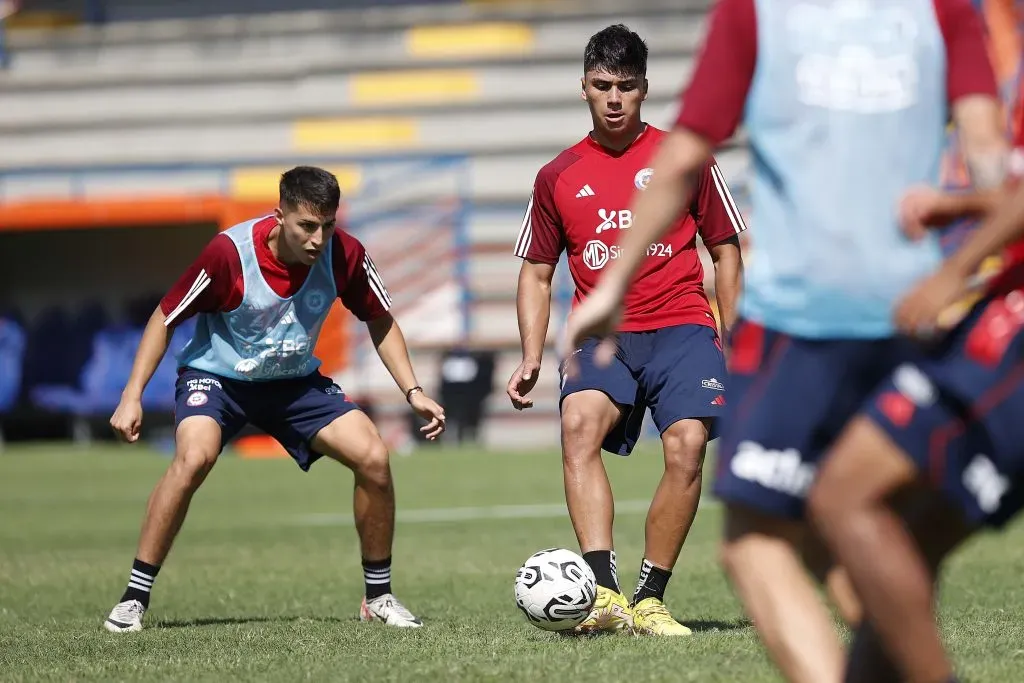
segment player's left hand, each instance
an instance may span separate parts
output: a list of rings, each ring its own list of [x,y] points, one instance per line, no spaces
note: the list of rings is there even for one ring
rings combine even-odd
[[[896,325],[905,334],[919,336],[931,334],[939,327],[940,314],[967,293],[968,285],[967,278],[946,264],[934,273],[918,283],[897,305],[895,316]]]
[[[592,292],[569,317],[567,324],[559,344],[559,355],[566,360],[564,371],[566,376],[574,376],[577,370],[575,366],[573,350],[579,348],[585,339],[598,337],[601,341],[595,352],[595,361],[598,366],[607,366],[616,354],[616,342],[614,334],[622,317],[623,307],[621,295],[610,285],[603,283]]]
[[[446,429],[446,420],[443,407],[422,392],[415,392],[410,399],[410,404],[417,415],[430,422],[419,429],[425,435],[428,440],[436,440]]]

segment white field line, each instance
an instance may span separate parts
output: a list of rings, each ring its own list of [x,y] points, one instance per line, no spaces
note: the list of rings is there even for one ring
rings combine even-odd
[[[470,522],[490,520],[510,520],[559,518],[569,516],[565,503],[552,504],[508,505],[469,507],[431,508],[407,510],[399,509],[396,513],[397,523],[412,524],[461,522]],[[353,524],[352,514],[317,513],[298,516],[295,521],[301,526],[328,526]],[[615,514],[633,514],[646,513],[650,505],[650,500],[628,500],[615,502]],[[703,508],[719,506],[718,500],[702,498],[698,505]]]

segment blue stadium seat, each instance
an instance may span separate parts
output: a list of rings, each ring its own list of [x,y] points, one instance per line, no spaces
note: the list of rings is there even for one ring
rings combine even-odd
[[[141,327],[111,327],[99,331],[93,339],[91,355],[82,370],[78,386],[62,385],[44,385],[32,389],[32,400],[39,406],[53,411],[84,416],[110,414],[116,407],[129,376],[143,331]],[[147,410],[172,410],[174,406],[174,386],[177,375],[176,355],[194,333],[195,321],[190,319],[178,327],[173,334],[168,352],[158,367],[143,396],[143,407]]]
[[[16,403],[20,394],[23,370],[23,363],[26,345],[26,335],[24,330],[18,322],[11,318],[0,318],[0,414],[9,411]]]

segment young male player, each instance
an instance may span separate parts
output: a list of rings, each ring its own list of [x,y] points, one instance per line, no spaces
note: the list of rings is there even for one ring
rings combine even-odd
[[[695,246],[699,232],[715,263],[717,300],[724,329],[732,325],[741,276],[741,258],[737,235],[745,226],[714,160],[704,164],[696,193],[685,214],[664,237],[648,245],[638,284],[628,299],[626,317],[618,329],[616,358],[608,368],[597,368],[593,362],[594,341],[583,341],[572,353],[583,370],[579,377],[563,378],[560,401],[564,479],[567,504],[580,546],[599,583],[595,607],[581,631],[616,630],[631,625],[636,632],[660,635],[687,635],[691,631],[673,619],[663,603],[665,589],[697,509],[704,452],[712,423],[725,406],[725,369],[721,344],[703,284],[703,270]],[[581,96],[589,104],[594,130],[541,169],[514,253],[523,259],[516,298],[524,359],[508,383],[508,393],[516,409],[531,407],[528,395],[539,374],[550,313],[551,281],[562,250],[567,251],[569,267],[576,287],[575,304],[587,297],[602,270],[618,258],[618,234],[631,229],[632,215],[627,208],[635,191],[644,191],[651,178],[650,160],[664,133],[641,120],[641,105],[647,94],[647,48],[641,37],[620,24],[596,33],[586,46]],[[612,533],[614,500],[600,450],[628,456],[636,442],[647,407],[663,439],[665,470],[647,515],[645,552],[638,584],[631,601],[621,593],[616,575]]]
[[[849,425],[825,461],[810,498],[810,506],[819,525],[862,596],[874,632],[860,632],[859,639],[880,638],[906,681],[955,681],[952,664],[944,650],[932,608],[939,565],[958,544],[982,525],[1001,527],[1024,505],[1024,340],[1024,239],[1024,190],[966,241],[935,275],[926,279],[901,302],[896,315],[901,328],[910,335],[940,327],[940,315],[969,289],[968,282],[984,260],[1016,236],[1019,240],[1004,253],[1004,268],[969,314],[940,342],[927,346],[892,374]],[[919,223],[943,222],[957,212],[973,215],[1005,200],[1005,192],[990,192],[916,197]],[[891,501],[913,499],[917,510],[927,510],[929,535],[905,533]],[[1024,102],[1019,104],[1014,157],[1024,159]],[[851,660],[847,671],[859,673],[864,663]],[[1017,181],[1024,171],[1019,164],[1010,168]],[[847,681],[868,681],[848,673]]]
[[[128,384],[110,422],[117,435],[127,442],[138,441],[142,420],[141,394],[167,349],[174,326],[198,313],[196,333],[180,355],[180,372],[176,387],[175,457],[150,497],[127,589],[103,625],[111,632],[139,631],[157,575],[183,522],[192,497],[210,471],[224,445],[249,422],[277,438],[304,472],[323,455],[340,462],[355,473],[354,516],[360,543],[366,590],[359,614],[363,621],[379,620],[390,626],[419,627],[422,623],[391,594],[391,559],[395,506],[388,451],[371,421],[330,379],[318,373],[319,360],[312,354],[320,331],[335,296],[366,324],[379,355],[417,414],[430,421],[422,430],[433,440],[445,429],[445,412],[418,387],[401,329],[389,313],[390,298],[370,257],[358,240],[335,227],[341,193],[335,176],[317,167],[298,167],[284,173],[280,182],[280,202],[273,215],[242,223],[215,237],[155,309],[140,343]]]
[[[773,658],[790,681],[841,681],[844,657],[829,615],[803,570],[797,548],[809,540],[803,517],[805,497],[821,454],[869,393],[906,356],[905,344],[895,337],[890,311],[898,296],[939,263],[940,251],[934,235],[915,242],[905,239],[896,221],[899,194],[912,185],[936,182],[945,126],[950,113],[960,129],[974,182],[988,188],[1001,182],[994,158],[1004,149],[994,80],[977,15],[969,0],[721,0],[713,12],[709,33],[674,129],[656,156],[652,183],[635,201],[633,227],[621,244],[622,254],[570,320],[564,345],[614,329],[631,279],[643,261],[647,245],[669,229],[692,194],[695,178],[714,146],[729,138],[743,119],[754,155],[754,213],[759,220],[731,349],[730,399],[723,429],[715,491],[726,502],[723,564]]]

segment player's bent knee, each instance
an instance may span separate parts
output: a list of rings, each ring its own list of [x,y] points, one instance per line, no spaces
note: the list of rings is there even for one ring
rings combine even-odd
[[[216,463],[218,452],[202,446],[185,446],[177,451],[171,467],[174,474],[192,488],[199,486]]]
[[[605,431],[597,418],[578,408],[571,408],[563,411],[561,422],[563,441],[566,446],[566,455],[571,457],[577,454],[583,454],[596,448],[599,449],[605,436]]]
[[[672,425],[662,434],[662,438],[666,461],[666,468],[683,472],[696,476],[700,473],[702,458],[707,442],[708,431],[700,421],[694,420],[681,420]]]
[[[386,489],[391,485],[391,475],[388,449],[380,438],[370,441],[363,456],[358,460],[357,473],[363,481],[377,488]]]

